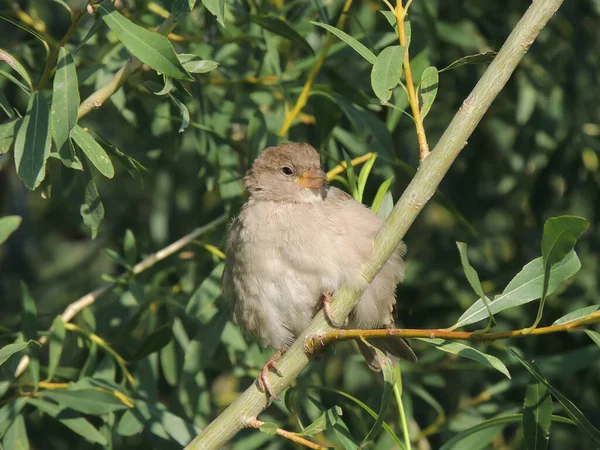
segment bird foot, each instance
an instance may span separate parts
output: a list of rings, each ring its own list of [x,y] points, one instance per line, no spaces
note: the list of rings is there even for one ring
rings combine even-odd
[[[321,301],[323,305],[323,309],[326,317],[331,325],[336,328],[340,328],[344,325],[335,321],[332,314],[330,307],[331,299],[335,293],[329,291],[321,295]]]
[[[271,370],[281,377],[283,375],[276,365],[276,361],[282,356],[285,351],[282,349],[280,349],[271,356],[261,369],[257,380],[258,382],[259,388],[274,400],[279,402],[279,399],[272,389],[268,380],[268,375]]]

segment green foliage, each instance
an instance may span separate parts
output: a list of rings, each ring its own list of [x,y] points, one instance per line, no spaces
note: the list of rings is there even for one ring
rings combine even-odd
[[[243,336],[220,292],[226,230],[225,221],[197,235],[173,255],[168,245],[217,217],[236,215],[245,198],[242,178],[260,150],[287,140],[309,142],[320,151],[326,170],[371,152],[359,168],[349,165],[331,180],[384,218],[418,169],[419,152],[402,63],[407,51],[419,107],[431,149],[482,74],[529,2],[414,0],[404,24],[407,46],[399,46],[396,19],[383,2],[353,2],[342,26],[338,23],[345,1],[313,2],[195,0],[92,2],[24,0],[1,6],[0,24],[0,448],[182,448],[249,385],[271,353]],[[537,317],[536,326],[567,326],[599,314],[598,243],[600,176],[597,76],[600,11],[597,1],[567,2],[529,51],[522,64],[477,129],[435,195],[405,237],[408,247],[406,280],[398,288],[398,327],[470,330],[492,315],[497,324],[490,332],[524,329]],[[521,336],[513,359],[493,344],[433,339],[412,339],[418,363],[401,362],[402,378],[387,364],[375,378],[350,345],[340,344],[317,361],[285,392],[285,403],[272,404],[260,418],[266,425],[236,435],[231,448],[297,448],[274,432],[279,426],[327,447],[388,449],[427,446],[439,449],[595,449],[599,445],[600,337],[598,326],[591,322],[580,332]],[[328,52],[312,82],[306,102],[284,137],[281,128],[324,50]],[[403,411],[390,405],[394,388]]]

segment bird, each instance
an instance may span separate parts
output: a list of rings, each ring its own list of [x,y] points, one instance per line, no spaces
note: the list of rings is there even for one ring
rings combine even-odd
[[[229,226],[226,247],[226,260],[222,278],[223,295],[232,305],[233,319],[246,335],[257,339],[263,347],[278,350],[262,368],[257,380],[260,389],[277,401],[267,377],[270,370],[280,373],[275,362],[303,331],[320,309],[324,308],[330,322],[339,327],[332,319],[329,307],[330,299],[342,285],[352,286],[359,282],[361,266],[373,252],[375,236],[381,227],[383,219],[342,190],[328,184],[319,153],[307,143],[285,143],[262,150],[243,179],[249,197]],[[347,327],[364,329],[393,327],[396,314],[396,285],[404,280],[406,244],[401,243],[365,291],[343,325]],[[376,340],[373,344],[392,355],[415,362],[416,357],[406,340],[392,337]],[[373,370],[379,370],[374,350],[359,342],[359,348]]]

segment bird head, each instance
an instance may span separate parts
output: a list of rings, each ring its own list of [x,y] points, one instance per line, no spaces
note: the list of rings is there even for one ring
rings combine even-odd
[[[317,151],[310,144],[298,143],[287,143],[276,147],[270,147],[266,149],[256,158],[251,169],[247,174],[244,181],[249,193],[252,198],[274,201],[284,201],[298,203],[318,201],[322,199],[327,180],[327,176],[321,166],[321,160]]]

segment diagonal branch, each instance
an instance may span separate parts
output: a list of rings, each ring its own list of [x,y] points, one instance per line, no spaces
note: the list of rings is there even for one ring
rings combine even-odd
[[[516,26],[495,58],[455,116],[431,154],[421,162],[418,172],[384,223],[375,240],[374,254],[362,269],[362,286],[353,288],[345,287],[340,289],[332,303],[331,310],[336,318],[346,317],[357,303],[362,293],[393,252],[426,203],[431,197],[488,108],[507,82],[533,41],[562,4],[563,0],[535,0]],[[264,394],[253,384],[185,448],[189,450],[211,450],[221,448],[242,429],[248,420],[255,417],[269,405]],[[291,384],[311,361],[304,351],[304,342],[307,337],[320,333],[333,331],[326,321],[323,313],[319,313],[277,364],[284,376],[279,377],[271,375],[269,382],[276,395]]]

